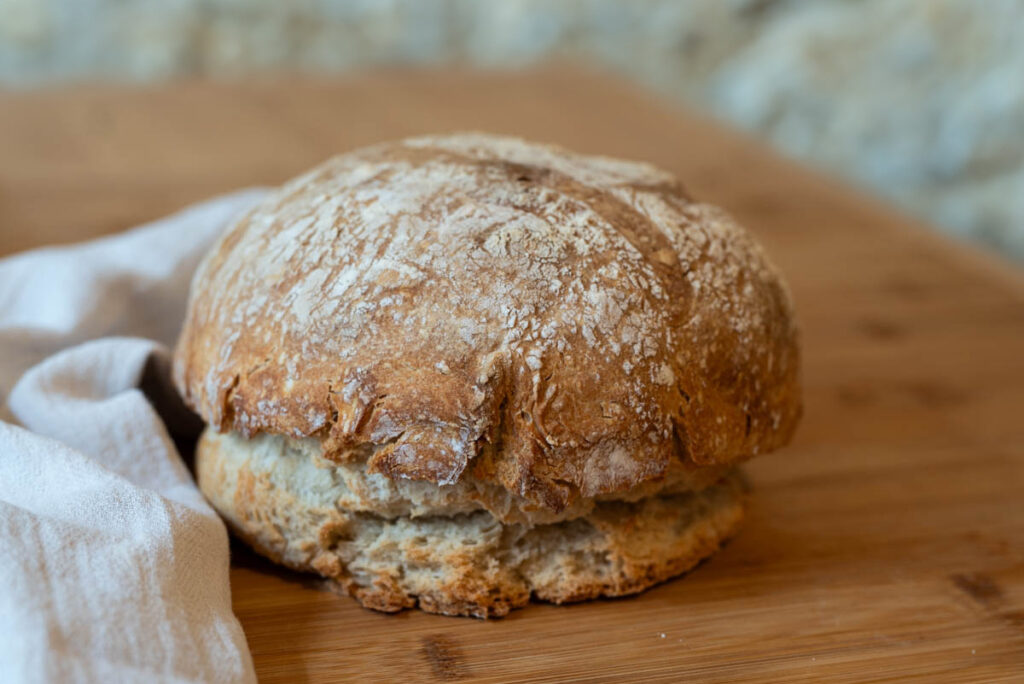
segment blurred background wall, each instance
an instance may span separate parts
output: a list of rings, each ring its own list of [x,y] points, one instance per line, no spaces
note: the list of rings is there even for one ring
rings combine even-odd
[[[0,87],[34,87],[96,79],[141,82],[188,76],[231,78],[267,71],[336,72],[370,66],[459,64],[493,68],[513,68],[553,59],[582,61],[619,72],[763,137],[785,152],[850,179],[946,229],[1024,261],[1024,0],[511,0],[125,0],[0,0]]]

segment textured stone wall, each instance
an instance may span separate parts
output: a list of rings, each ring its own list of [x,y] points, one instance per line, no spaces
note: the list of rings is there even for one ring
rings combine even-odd
[[[453,63],[508,67],[559,57],[591,60],[624,73],[769,139],[785,152],[841,174],[950,231],[1024,259],[1024,0],[500,0],[0,0],[0,83],[8,88],[102,77],[144,81],[193,74],[235,76],[270,68],[332,72],[369,65]]]

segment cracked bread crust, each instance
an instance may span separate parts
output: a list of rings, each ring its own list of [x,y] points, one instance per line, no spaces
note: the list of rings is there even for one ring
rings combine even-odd
[[[578,500],[619,492],[663,477],[677,458],[691,465],[728,465],[788,442],[800,413],[796,332],[789,296],[780,277],[751,237],[719,209],[690,200],[673,177],[647,165],[576,154],[554,147],[483,134],[458,134],[385,143],[337,157],[279,189],[226,231],[196,274],[174,365],[175,384],[209,425],[251,436],[261,432],[322,439],[326,456],[342,464],[370,452],[369,470],[389,477],[450,485],[467,473],[555,513],[572,508]]]
[[[199,449],[208,452],[227,452],[217,458],[228,459],[243,459],[250,462],[250,468],[266,472],[284,488],[292,487],[291,478],[325,502],[333,502],[336,507],[353,512],[370,513],[389,518],[404,516],[415,518],[434,516],[448,516],[485,510],[501,523],[542,524],[574,519],[589,514],[600,501],[619,500],[632,502],[651,495],[677,494],[705,489],[720,480],[732,468],[728,466],[691,467],[677,462],[671,463],[664,478],[642,483],[626,491],[589,498],[577,498],[563,510],[556,512],[510,493],[506,489],[487,480],[476,479],[471,468],[455,484],[438,486],[432,483],[403,479],[393,480],[380,473],[367,472],[370,455],[339,464],[324,458],[321,441],[314,437],[297,439],[278,435],[260,434],[248,439],[238,433],[220,433],[208,428],[200,438]]]
[[[734,534],[742,520],[746,489],[742,476],[735,469],[704,491],[646,497],[635,502],[607,501],[598,503],[584,516],[547,525],[502,524],[486,511],[442,515],[389,517],[339,508],[330,487],[331,475],[308,459],[298,458],[283,468],[280,460],[249,457],[243,449],[221,449],[217,442],[204,439],[197,450],[197,477],[202,491],[238,535],[262,554],[293,569],[316,572],[334,581],[367,608],[390,612],[416,607],[432,613],[498,618],[534,599],[558,604],[637,593],[692,568]]]

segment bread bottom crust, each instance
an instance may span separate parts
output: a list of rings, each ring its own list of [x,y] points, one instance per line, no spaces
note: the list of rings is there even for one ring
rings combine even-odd
[[[216,449],[216,442],[200,442],[196,467],[200,488],[237,535],[266,557],[297,570],[315,572],[335,581],[365,607],[390,613],[414,607],[433,613],[498,618],[534,599],[557,604],[637,593],[691,569],[714,552],[737,531],[743,516],[747,490],[742,474],[736,470],[703,491],[648,497],[635,502],[601,501],[584,517],[547,524],[502,524],[485,510],[448,516],[392,517],[340,509],[316,487],[319,468],[307,461],[278,474],[270,461],[247,458],[242,450]]]

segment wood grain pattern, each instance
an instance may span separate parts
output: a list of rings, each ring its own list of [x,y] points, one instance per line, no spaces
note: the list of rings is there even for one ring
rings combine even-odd
[[[750,465],[757,494],[745,529],[722,553],[687,576],[635,598],[564,607],[535,605],[495,623],[411,613],[391,617],[365,611],[309,578],[282,571],[238,548],[232,573],[235,609],[245,628],[261,681],[732,681],[1024,681],[1024,277],[1012,268],[931,235],[897,214],[831,181],[779,159],[758,144],[608,78],[562,68],[527,74],[377,73],[332,82],[289,79],[246,85],[184,83],[148,92],[98,87],[0,97],[0,253],[118,230],[212,194],[252,183],[278,183],[338,150],[408,134],[474,128],[555,141],[583,151],[645,159],[677,172],[696,196],[725,206],[761,238],[792,284],[804,332],[806,417],[793,446]]]

